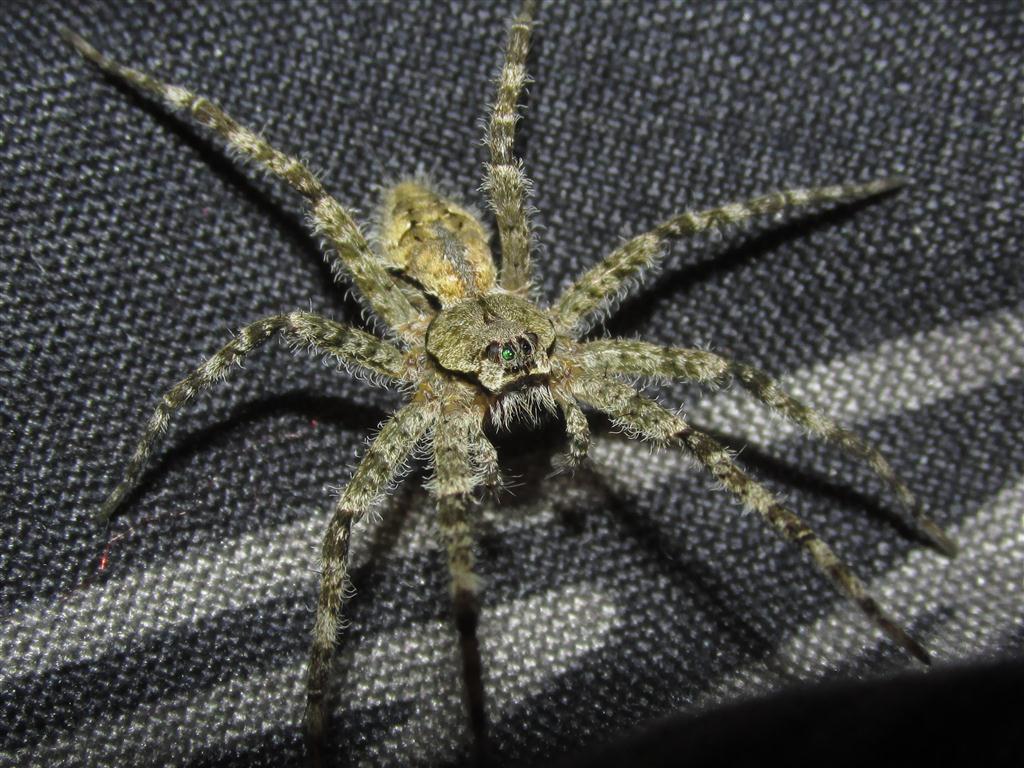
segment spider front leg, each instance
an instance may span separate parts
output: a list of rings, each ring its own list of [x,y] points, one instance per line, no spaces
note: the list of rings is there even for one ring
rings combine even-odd
[[[307,741],[314,763],[319,765],[326,720],[326,690],[335,641],[341,618],[341,612],[348,587],[349,543],[352,523],[358,520],[383,494],[400,473],[408,457],[433,422],[437,412],[433,404],[418,396],[385,423],[362,459],[340,497],[323,542],[321,585],[310,653],[305,718]]]
[[[335,273],[349,272],[360,293],[387,325],[398,333],[412,338],[417,312],[379,258],[374,254],[361,230],[348,211],[329,195],[323,185],[303,163],[275,148],[255,132],[239,123],[213,102],[184,88],[164,83],[146,73],[124,66],[101,53],[80,36],[68,30],[62,30],[61,34],[79,53],[111,76],[161,98],[170,108],[187,112],[198,122],[218,134],[243,156],[252,160],[265,171],[281,179],[306,198],[316,227],[330,240],[339,258],[333,265]]]
[[[903,178],[891,177],[866,183],[829,186],[814,188],[798,188],[774,192],[748,200],[702,211],[680,213],[663,222],[650,231],[630,239],[585,273],[562,293],[555,306],[556,327],[560,332],[571,333],[585,327],[590,318],[624,293],[631,283],[660,262],[667,239],[691,235],[741,222],[758,215],[773,214],[789,208],[804,207],[818,204],[856,201],[887,192],[904,184]]]
[[[483,414],[473,406],[471,398],[464,399],[457,396],[446,398],[446,411],[440,418],[434,433],[435,490],[438,508],[438,526],[447,551],[455,622],[459,634],[463,665],[463,677],[466,687],[466,701],[477,756],[481,756],[486,747],[487,724],[479,644],[476,631],[479,617],[479,581],[474,572],[473,493],[482,481],[481,470],[487,468],[477,466],[478,443],[487,440],[481,428]]]
[[[765,372],[746,364],[733,361],[703,350],[661,347],[647,342],[611,339],[594,341],[579,346],[579,360],[586,372],[601,375],[620,375],[668,380],[681,380],[721,386],[734,379],[757,400],[775,412],[826,442],[834,444],[866,463],[893,491],[907,511],[912,515],[920,530],[938,550],[951,557],[957,554],[957,544],[933,521],[925,514],[921,503],[897,476],[888,462],[879,451],[850,430],[843,428],[828,416],[809,407],[785,391]]]
[[[484,185],[497,221],[501,250],[500,285],[506,290],[521,294],[527,292],[531,280],[530,257],[530,232],[526,200],[529,184],[521,162],[513,153],[516,126],[519,120],[518,100],[527,81],[526,62],[535,3],[531,0],[526,0],[521,11],[509,30],[504,63],[498,81],[497,92],[485,138],[490,154]]]
[[[801,518],[787,508],[762,485],[745,474],[736,464],[727,450],[710,436],[693,428],[681,419],[625,384],[604,378],[584,377],[573,382],[573,392],[577,397],[609,415],[617,425],[662,445],[675,444],[680,445],[748,508],[756,512],[784,538],[802,547],[838,590],[858,605],[864,614],[889,637],[924,664],[930,664],[930,658],[924,648],[884,611],[862,582],[842,560],[813,531]]]
[[[104,521],[108,519],[139,480],[155,441],[165,430],[173,413],[227,374],[231,368],[277,333],[295,343],[305,344],[321,353],[334,356],[344,363],[354,365],[393,381],[404,378],[404,357],[396,347],[366,332],[303,311],[264,318],[244,327],[233,340],[165,393],[152,416],[130,460],[123,478],[99,510],[99,517]]]

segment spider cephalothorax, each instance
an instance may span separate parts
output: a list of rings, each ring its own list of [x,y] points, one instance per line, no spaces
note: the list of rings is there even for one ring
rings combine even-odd
[[[923,662],[929,660],[924,648],[883,611],[860,580],[796,514],[742,470],[719,442],[643,395],[630,382],[641,379],[692,381],[714,387],[733,381],[779,415],[865,461],[910,511],[923,535],[946,554],[954,554],[956,545],[929,519],[880,453],[849,431],[785,393],[764,372],[700,349],[666,348],[640,341],[612,339],[580,341],[580,333],[660,261],[665,241],[793,207],[858,200],[888,191],[902,183],[897,179],[775,192],[711,210],[676,214],[650,231],[630,238],[584,274],[548,308],[531,301],[530,225],[526,205],[527,179],[512,149],[533,11],[530,1],[511,27],[486,138],[490,156],[484,184],[500,240],[500,272],[492,258],[487,230],[476,214],[419,181],[403,181],[385,192],[374,245],[350,214],[299,161],[279,151],[204,98],[113,62],[72,32],[64,35],[83,55],[109,73],[159,97],[219,134],[236,150],[305,196],[318,231],[328,240],[337,274],[347,277],[386,330],[386,338],[306,312],[271,316],[254,322],[162,397],[121,481],[100,510],[108,518],[138,480],[157,437],[164,431],[172,413],[229,372],[236,363],[277,334],[369,374],[368,380],[396,384],[409,393],[408,402],[384,423],[340,496],[323,542],[321,585],[309,664],[306,728],[315,755],[328,719],[325,687],[347,587],[350,530],[399,476],[416,448],[425,449],[435,472],[428,486],[436,499],[438,525],[447,551],[457,626],[462,644],[470,719],[479,743],[486,721],[476,638],[478,580],[474,576],[472,507],[478,487],[498,477],[498,454],[484,430],[488,422],[499,428],[547,412],[560,414],[568,437],[567,464],[579,464],[585,457],[590,435],[584,406],[605,414],[627,434],[684,451],[784,538],[803,548],[818,568],[888,636]]]
[[[466,374],[476,380],[490,393],[501,393],[547,377],[551,373],[550,354],[555,338],[554,328],[547,314],[526,300],[511,295],[497,293],[467,299],[442,312],[434,319],[427,332],[426,348],[441,367],[448,371]]]

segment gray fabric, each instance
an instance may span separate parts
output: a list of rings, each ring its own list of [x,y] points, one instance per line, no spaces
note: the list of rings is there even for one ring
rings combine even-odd
[[[210,96],[283,149],[307,158],[341,200],[370,216],[382,182],[420,171],[480,206],[481,123],[512,7],[451,2],[329,7],[316,4],[87,7],[7,3],[2,24],[0,159],[3,511],[0,544],[0,762],[22,765],[297,764],[306,649],[312,618],[317,548],[332,502],[370,432],[400,399],[274,346],[180,417],[138,491],[106,531],[89,516],[115,482],[159,393],[246,323],[267,314],[300,307],[358,322],[358,305],[332,284],[298,202],[279,185],[234,162],[218,141],[98,74],[57,39],[64,23],[118,58]],[[895,502],[861,466],[771,420],[732,390],[709,397],[675,386],[660,395],[742,451],[741,459],[823,534],[936,656],[938,666],[1021,656],[1023,644],[1024,293],[1021,276],[1021,18],[1017,4],[697,3],[543,4],[531,59],[532,85],[519,145],[536,188],[539,290],[547,300],[626,235],[642,231],[679,208],[709,206],[775,188],[906,173],[914,184],[886,199],[842,210],[768,221],[673,247],[662,272],[605,324],[608,333],[711,348],[761,366],[874,441],[964,549],[952,563],[917,543],[893,517]],[[918,669],[837,595],[803,558],[676,455],[626,441],[597,423],[593,472],[551,477],[546,462],[559,444],[557,426],[509,440],[503,455],[521,479],[513,495],[488,508],[479,553],[486,591],[480,632],[498,763],[537,762],[622,736],[645,721],[834,678],[862,679]],[[354,539],[356,589],[336,668],[335,754],[356,764],[457,763],[468,755],[456,640],[428,503],[415,476]]]

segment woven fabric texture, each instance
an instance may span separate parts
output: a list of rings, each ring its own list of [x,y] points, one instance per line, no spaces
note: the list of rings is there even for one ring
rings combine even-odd
[[[107,529],[90,516],[113,486],[159,394],[254,318],[300,308],[360,324],[360,305],[333,283],[300,203],[283,186],[234,160],[221,141],[97,72],[58,38],[59,26],[74,28],[117,59],[209,96],[278,146],[307,160],[342,202],[370,220],[382,184],[419,172],[481,209],[482,124],[513,6],[449,1],[390,4],[256,3],[134,4],[6,3],[0,30],[0,290],[2,439],[0,570],[0,764],[22,765],[301,764],[301,715],[319,542],[335,497],[373,430],[401,399],[274,343],[177,418],[139,487]],[[1024,656],[1024,298],[1020,83],[1022,18],[1015,3],[878,4],[825,0],[813,3],[685,2],[542,4],[530,59],[531,84],[517,147],[535,184],[538,293],[547,301],[619,242],[683,208],[708,207],[778,188],[908,175],[909,187],[872,203],[775,218],[673,245],[659,274],[594,332],[711,349],[756,365],[875,443],[964,550],[951,562],[921,544],[896,513],[896,501],[865,468],[769,416],[738,392],[666,386],[656,394],[739,450],[742,463],[812,523],[946,668]],[[485,587],[480,633],[496,764],[535,764],[628,736],[645,722],[808,686],[924,672],[886,640],[807,561],[679,455],[627,440],[596,418],[592,468],[570,477],[549,472],[561,442],[558,425],[510,437],[501,448],[515,491],[486,506],[478,554]],[[353,537],[355,589],[335,668],[332,754],[342,764],[427,765],[468,760],[469,746],[444,559],[434,540],[431,506],[416,473]]]

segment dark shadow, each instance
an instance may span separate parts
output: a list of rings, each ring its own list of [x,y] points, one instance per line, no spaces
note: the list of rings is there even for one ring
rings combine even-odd
[[[801,465],[796,466],[726,434],[694,424],[699,429],[739,454],[738,463],[751,470],[751,475],[756,479],[770,479],[788,487],[801,489],[816,497],[834,501],[844,507],[850,507],[890,526],[904,538],[937,549],[901,512],[897,501],[889,505],[876,497],[851,488],[849,484],[839,484],[818,472],[814,472]],[[849,458],[867,471],[866,465],[862,462]],[[833,446],[835,452],[848,458],[847,454]],[[884,481],[876,478],[876,484],[884,486]]]
[[[603,475],[585,465],[577,470],[574,481],[583,483],[624,528],[632,541],[640,545],[653,556],[671,565],[664,572],[703,609],[705,617],[712,617],[719,627],[718,636],[733,638],[754,657],[769,658],[774,649],[772,642],[738,610],[727,583],[713,569],[694,559],[681,559],[685,552],[685,542],[677,537],[667,538],[663,521],[637,510],[621,492],[611,486]],[[591,415],[591,425],[595,439],[620,439],[618,435],[612,433],[610,425],[604,417],[596,418]],[[580,526],[584,512],[561,504],[560,515],[569,527]]]
[[[229,415],[220,421],[184,435],[163,451],[158,443],[155,447],[156,457],[146,469],[135,488],[126,496],[114,517],[130,512],[139,500],[151,493],[157,478],[178,470],[213,444],[230,441],[230,435],[241,427],[284,415],[315,419],[329,428],[335,428],[367,434],[389,415],[383,408],[363,405],[355,406],[341,398],[316,395],[299,390],[247,403],[233,409]]]
[[[267,219],[269,226],[280,232],[294,249],[318,265],[321,292],[334,298],[339,312],[344,318],[359,318],[363,309],[352,295],[347,282],[339,284],[334,278],[324,252],[304,221],[285,211],[253,182],[252,176],[264,174],[255,164],[233,160],[225,144],[218,145],[223,139],[183,118],[178,116],[156,98],[142,94],[134,87],[105,72],[101,72],[102,76],[127,98],[132,107],[144,112],[191,149],[209,168],[210,172],[226,184],[235,188]],[[302,200],[300,195],[289,188],[285,182],[266,174],[275,183],[286,189],[298,200]]]
[[[673,540],[667,540],[663,523],[650,515],[638,511],[627,495],[611,486],[606,478],[586,464],[572,471],[565,470],[557,476],[575,488],[576,493],[559,493],[553,499],[554,512],[569,532],[578,537],[585,532],[588,517],[598,508],[602,514],[610,514],[624,529],[625,535],[652,555],[671,564],[669,572],[685,592],[701,603],[706,615],[722,621],[720,634],[734,637],[754,655],[768,657],[774,649],[770,641],[737,611],[728,586],[712,569],[691,560],[679,559],[686,551]],[[552,460],[563,452],[566,441],[564,422],[559,418],[553,418],[538,429],[519,428],[496,436],[503,470],[512,481],[512,487],[501,492],[499,503],[513,514],[516,507],[526,507],[538,503],[552,492]],[[619,439],[607,418],[597,413],[589,413],[592,440]],[[482,557],[488,557],[488,549],[506,545],[501,538],[482,530],[479,542]]]
[[[630,336],[642,331],[653,307],[715,277],[735,272],[764,257],[789,242],[805,238],[808,234],[838,226],[854,218],[863,210],[897,192],[893,190],[868,199],[847,203],[818,212],[802,212],[796,218],[773,227],[720,254],[660,275],[649,284],[642,287],[622,302],[605,323],[596,325],[596,329],[604,329],[612,336]],[[767,226],[761,219],[758,226]]]
[[[826,754],[828,765],[858,767],[874,763],[881,756],[890,765],[1018,765],[1024,743],[1017,719],[1024,702],[1024,664],[1019,659],[936,671],[928,676],[906,674],[887,680],[808,685],[771,696],[724,706],[702,715],[676,716],[649,723],[644,729],[584,754],[556,762],[562,768],[631,765],[660,766],[762,766],[766,754],[779,764],[789,766],[818,766]]]

